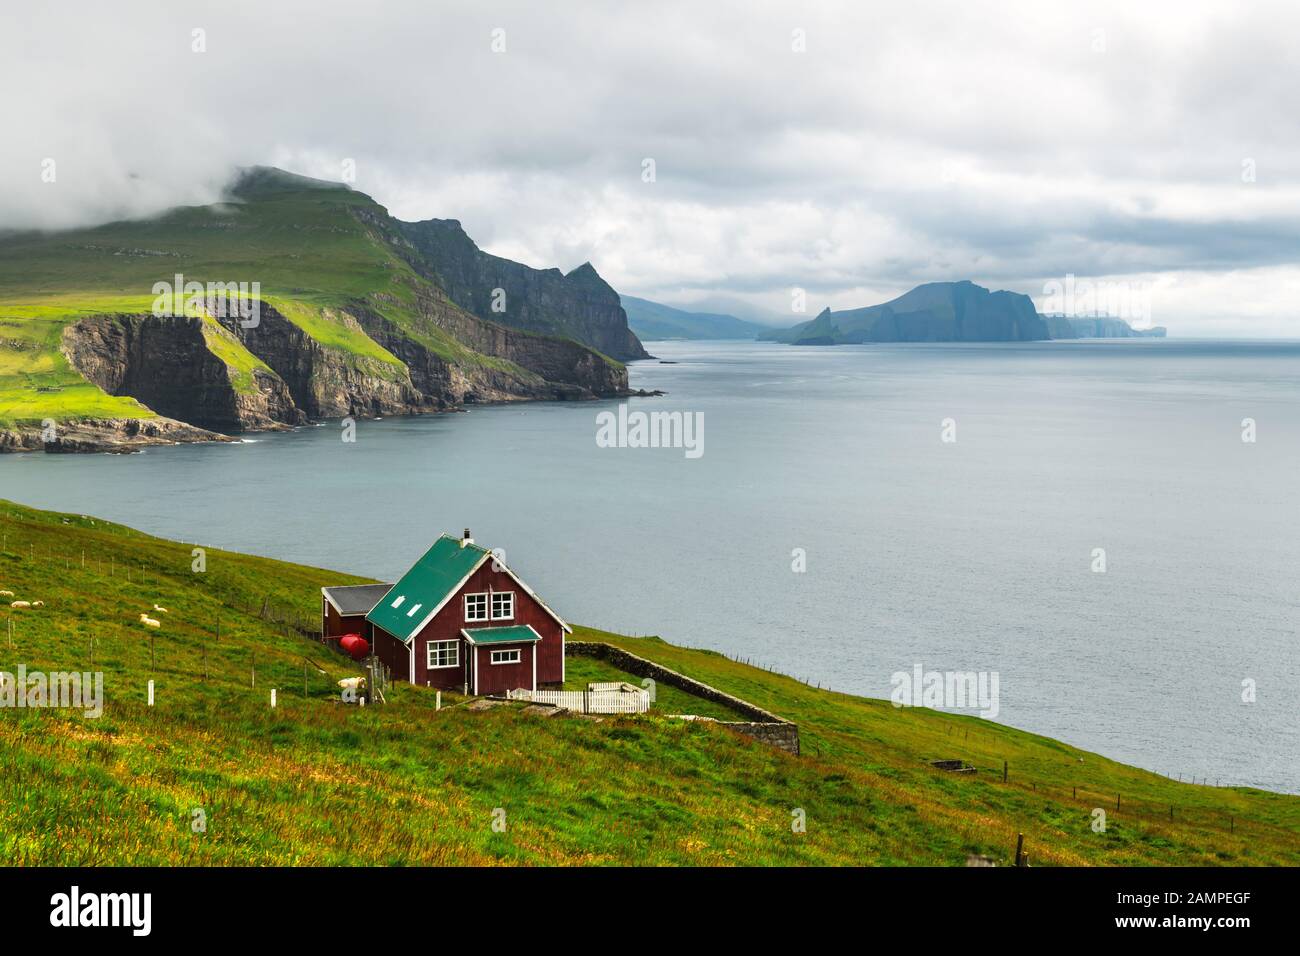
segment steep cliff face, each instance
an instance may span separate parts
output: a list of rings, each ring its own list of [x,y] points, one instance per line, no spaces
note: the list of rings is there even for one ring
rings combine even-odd
[[[221,318],[222,325],[284,382],[302,420],[362,415],[371,416],[420,413],[441,407],[439,402],[422,393],[412,382],[408,371],[399,366],[324,346],[269,304],[262,303],[257,325],[245,329],[237,317]],[[340,311],[333,314],[338,322],[360,327],[352,316]]]
[[[117,314],[87,317],[64,329],[62,350],[69,363],[87,379],[111,395],[129,395],[163,416],[211,430],[227,432],[268,429],[301,423],[306,418],[296,407],[284,382],[269,370],[252,363],[244,370],[229,364],[216,354],[210,344],[212,332],[205,333],[204,320],[196,317],[164,317]]]
[[[572,341],[538,336],[479,320],[446,300],[430,294],[421,301],[420,314],[426,332],[448,333],[465,348],[498,361],[451,362],[421,341],[421,327],[399,326],[359,302],[351,311],[329,310],[330,320],[369,336],[392,354],[388,362],[323,345],[274,307],[262,302],[257,323],[245,329],[238,316],[218,319],[121,314],[89,316],[64,329],[63,353],[75,370],[109,394],[131,396],[162,416],[159,421],[192,422],[196,441],[208,430],[228,433],[283,428],[319,418],[416,414],[476,403],[530,399],[575,400],[627,393],[627,371]],[[8,438],[9,450],[41,446],[38,428]]]
[[[456,304],[487,321],[531,332],[574,339],[620,361],[650,357],[629,327],[618,295],[587,262],[565,275],[557,269],[540,270],[480,251],[456,220],[433,219],[414,223],[397,222],[398,230],[418,255],[410,257],[413,267],[441,286]]]

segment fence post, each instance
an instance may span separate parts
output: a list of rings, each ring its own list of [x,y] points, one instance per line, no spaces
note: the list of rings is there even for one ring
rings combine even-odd
[[[154,706],[154,691],[155,687],[153,679],[149,679],[147,687],[147,702],[150,707]]]
[[[1017,844],[1015,854],[1015,866],[1019,868],[1025,866],[1023,852],[1024,835],[1021,832],[1018,836]]]

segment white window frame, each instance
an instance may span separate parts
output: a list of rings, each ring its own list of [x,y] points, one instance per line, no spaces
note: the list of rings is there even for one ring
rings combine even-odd
[[[446,640],[442,641],[431,641],[426,644],[426,659],[428,670],[457,668],[460,666],[459,656],[460,640]],[[435,664],[437,653],[450,648],[451,663]]]
[[[487,592],[481,592],[477,593],[468,593],[464,595],[464,614],[466,622],[477,622],[489,620],[490,610],[490,603]],[[482,598],[482,616],[471,615],[471,599],[479,599]]]
[[[512,649],[491,650],[490,660],[491,664],[496,665],[521,663],[522,659],[522,650],[518,648]],[[511,658],[506,659],[505,655],[515,655]],[[501,659],[498,659],[498,655],[501,655]]]
[[[514,591],[495,591],[491,593],[490,611],[492,620],[510,620],[514,619],[516,602]],[[496,607],[498,598],[508,598],[509,607],[508,613],[498,615]]]

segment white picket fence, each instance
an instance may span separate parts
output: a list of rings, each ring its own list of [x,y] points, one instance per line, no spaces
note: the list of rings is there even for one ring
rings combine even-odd
[[[507,692],[508,698],[552,705],[576,712],[590,714],[643,713],[649,711],[651,700],[647,690],[625,683],[591,683],[587,691],[564,691],[519,689]]]

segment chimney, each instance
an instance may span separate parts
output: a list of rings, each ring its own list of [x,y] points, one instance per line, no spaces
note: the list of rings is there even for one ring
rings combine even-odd
[[[473,539],[471,536],[470,529],[466,528],[465,527],[463,536],[461,540],[461,546],[463,549],[466,545],[470,545],[474,543]]]

